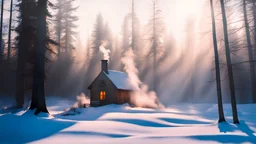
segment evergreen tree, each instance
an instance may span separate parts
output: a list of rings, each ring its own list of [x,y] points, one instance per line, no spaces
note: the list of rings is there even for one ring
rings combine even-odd
[[[127,51],[129,47],[129,40],[130,36],[129,27],[129,15],[126,15],[123,22],[122,31],[122,44],[123,52]]]
[[[74,44],[76,35],[76,33],[74,29],[77,27],[75,23],[78,21],[78,17],[74,15],[74,13],[77,9],[79,7],[75,7],[73,6],[75,1],[73,0],[58,0],[56,4],[57,9],[57,13],[55,16],[56,20],[55,24],[57,41],[59,43],[58,50],[58,54],[60,57],[61,53],[61,48],[63,48],[65,56],[72,57],[72,53],[75,48]]]
[[[3,45],[3,41],[2,43],[3,37],[2,39],[3,31],[2,33],[3,27],[3,19],[4,11],[3,13],[4,7],[4,0],[2,0],[1,3],[1,11],[0,24],[0,46]]]
[[[73,14],[73,12],[77,10],[77,7],[74,7],[73,4],[74,1],[72,0],[67,0],[65,1],[63,6],[65,10],[64,15],[64,34],[62,38],[64,45],[66,56],[70,57],[71,55],[72,57],[72,53],[75,48],[74,44],[75,40],[76,33],[74,29],[77,27],[75,23],[77,20],[78,22],[78,17]]]
[[[215,62],[216,78],[217,95],[218,101],[218,106],[219,122],[218,120],[219,124],[221,122],[225,122],[224,112],[223,107],[222,99],[221,86],[220,69],[219,63],[219,59],[218,48],[217,41],[216,30],[215,17],[213,4],[213,0],[210,0],[211,11],[212,23],[213,42],[214,48]]]
[[[150,47],[149,56],[153,56],[153,85],[152,89],[157,92],[157,64],[158,66],[157,57],[157,53],[161,45],[161,37],[163,33],[164,26],[163,25],[162,12],[160,8],[160,1],[158,0],[153,0],[152,7],[152,15],[150,20],[149,25],[151,31],[149,39],[150,43]]]
[[[12,25],[12,20],[13,6],[13,0],[11,0],[10,3],[10,9],[9,24],[8,39],[8,50],[7,59],[8,63],[10,63],[10,59],[11,47],[11,39]]]
[[[227,22],[225,8],[224,0],[220,0],[222,16],[223,26],[224,36],[225,46],[226,58],[228,70],[229,85],[231,97],[231,101],[233,116],[233,122],[235,123],[239,123],[237,111],[236,101],[235,90],[234,80],[232,66],[230,54],[229,41],[228,35]]]
[[[108,24],[107,22],[104,27],[103,32],[104,38],[103,38],[106,43],[105,48],[111,51],[110,56],[109,64],[109,68],[113,69],[112,68],[114,67],[115,63],[115,62],[112,61],[113,56],[114,54],[113,49],[114,51],[113,46],[113,36]]]
[[[135,5],[134,0],[132,0],[132,6],[131,19],[132,23],[131,21],[132,24],[131,29],[132,29],[131,40],[131,47],[134,51],[135,50],[136,44],[135,45],[136,41],[136,36],[135,32],[136,28],[135,30],[135,25],[137,18],[135,12]]]
[[[37,56],[36,55],[36,49],[35,44],[36,46],[37,22],[38,18],[37,20],[38,15],[37,10],[37,4],[35,0],[22,0],[18,5],[20,14],[18,18],[20,19],[20,23],[16,29],[17,34],[16,41],[17,46],[18,50],[17,66],[16,75],[16,103],[17,107],[22,107],[24,103],[24,93],[26,89],[32,89],[32,85],[34,77],[33,73],[35,70],[35,64]],[[54,52],[51,46],[49,45],[56,45],[56,42],[51,39],[48,29],[47,24],[46,27],[46,31],[47,31],[45,39],[45,51],[48,50],[46,51]],[[35,97],[34,88],[32,91],[32,110],[34,103],[33,98]],[[49,61],[49,60],[46,56],[44,59],[45,61]],[[46,11],[47,15],[50,16],[50,12]]]
[[[99,51],[99,48],[100,46],[104,40],[104,23],[103,18],[100,12],[97,16],[96,21],[94,27],[94,29],[92,33],[92,56],[96,55]]]
[[[61,35],[63,31],[63,26],[64,10],[62,6],[63,4],[63,0],[58,0],[56,4],[56,6],[57,12],[55,16],[56,20],[55,24],[56,34],[56,40],[58,43],[58,49],[57,47],[58,53],[58,57],[60,57],[61,53]]]
[[[86,74],[88,82],[86,85],[88,86],[88,85],[91,81],[92,83],[93,77],[95,77],[97,73],[94,73],[100,70],[99,68],[100,68],[99,62],[103,59],[103,56],[101,52],[100,54],[100,47],[105,41],[106,43],[106,34],[104,34],[105,30],[105,26],[103,18],[101,14],[102,13],[99,13],[96,18],[96,19],[92,33],[91,44],[90,42],[91,48],[89,49],[90,51],[90,61],[88,66],[88,70]]]
[[[2,46],[0,46],[0,62],[1,62],[3,58],[3,54],[5,45],[4,44],[4,40],[2,38]]]
[[[32,56],[28,54],[28,53],[35,50],[35,42],[36,24],[35,26],[36,16],[36,4],[35,0],[22,0],[20,4],[19,2],[18,8],[19,7],[20,16],[18,17],[21,21],[16,29],[16,31],[18,35],[16,38],[16,42],[18,50],[17,66],[16,75],[16,103],[17,107],[22,107],[24,103],[24,95],[25,89],[24,91],[25,85],[25,71],[26,61],[28,60],[28,56]]]
[[[46,0],[42,0],[37,2],[37,13],[36,18],[37,16],[36,25],[36,38],[34,42],[35,42],[35,48],[32,54],[30,55],[34,55],[32,63],[34,67],[32,72],[33,74],[32,96],[32,100],[31,102],[30,109],[37,109],[35,113],[36,114],[43,112],[48,113],[48,111],[46,107],[45,98],[45,89],[46,79],[47,77],[45,71],[45,63],[47,62],[51,62],[49,58],[48,59],[45,52],[49,52],[53,54],[56,54],[54,50],[53,51],[53,47],[57,45],[58,43],[52,39],[52,37],[48,27],[49,27],[49,23],[46,18],[51,18],[52,16],[49,11],[48,9],[52,7],[52,3]],[[49,5],[46,4],[49,3]]]
[[[253,51],[251,39],[250,30],[248,19],[247,12],[247,4],[245,0],[243,0],[243,8],[244,18],[245,30],[247,43],[248,51],[249,63],[250,69],[249,67],[251,80],[251,88],[253,100],[254,103],[256,103],[256,78],[255,65],[253,61],[254,60],[253,55]]]
[[[37,28],[36,37],[36,42],[35,47],[36,45],[36,55],[34,71],[33,88],[33,92],[31,105],[31,109],[36,108],[36,110],[35,114],[42,112],[48,113],[48,111],[46,107],[45,96],[45,53],[47,37],[47,24],[46,19],[48,11],[47,10],[47,0],[38,0],[37,11],[37,25],[36,23]]]
[[[256,1],[254,0],[252,0],[252,4],[254,4],[252,6],[253,20],[254,23],[253,24],[254,29],[253,30],[254,35],[253,36],[254,46],[254,50],[256,50]],[[256,103],[256,95],[253,95],[253,99],[252,97],[253,100],[253,103]],[[255,63],[252,64],[255,65]],[[254,89],[256,88],[251,88]]]

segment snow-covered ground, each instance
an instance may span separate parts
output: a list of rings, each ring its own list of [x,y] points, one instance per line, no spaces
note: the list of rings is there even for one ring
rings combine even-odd
[[[72,105],[70,101],[57,98],[51,98],[47,100],[48,108],[51,114],[50,116],[35,117],[31,111],[23,111],[12,114],[0,114],[0,144],[19,143],[69,143],[107,144],[120,143],[124,144],[129,143],[145,143],[149,144],[168,143],[196,143],[256,143],[256,112],[255,114],[256,105],[238,105],[238,112],[241,125],[236,125],[232,124],[232,118],[231,107],[228,103],[224,105],[226,118],[228,123],[217,124],[217,104],[182,104],[172,105],[165,109],[161,110],[157,110],[138,108],[132,108],[127,105],[112,105],[95,108],[90,108],[80,109],[81,114],[73,116],[61,116],[59,113]]]

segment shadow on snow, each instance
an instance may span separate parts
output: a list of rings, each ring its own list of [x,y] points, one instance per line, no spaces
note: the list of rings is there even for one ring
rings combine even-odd
[[[98,137],[104,136],[102,137],[117,138],[124,138],[129,137],[132,135],[118,134],[106,133],[96,132],[92,132],[76,131],[62,131],[64,132],[60,132],[60,134],[64,134],[65,136],[65,134],[70,135],[83,135],[87,137],[100,136]]]
[[[75,122],[63,121],[58,121],[51,119],[38,117],[33,114],[33,111],[27,111],[27,112],[21,115],[7,114],[0,117],[0,121],[3,123],[0,123],[0,137],[1,143],[27,143],[39,140],[50,136],[53,135],[58,132],[75,124]]]

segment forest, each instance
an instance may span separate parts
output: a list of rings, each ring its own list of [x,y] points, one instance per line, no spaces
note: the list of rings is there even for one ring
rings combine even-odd
[[[256,64],[256,0],[86,0],[1,0],[0,24],[0,143],[92,143],[96,144],[107,143],[187,143],[256,143]]]
[[[122,23],[114,19],[116,11],[109,13],[99,10],[93,14],[88,18],[83,13],[83,6],[90,3],[84,1],[70,0],[1,0],[1,23],[0,34],[1,38],[0,61],[0,97],[11,97],[17,108],[21,108],[28,104],[31,109],[37,109],[36,114],[43,112],[48,112],[45,100],[49,97],[54,96],[70,99],[82,93],[90,97],[88,87],[100,71],[100,60],[105,59],[109,60],[109,69],[124,71],[135,76],[134,80],[140,86],[145,86],[146,96],[152,91],[160,102],[165,106],[175,103],[219,103],[220,122],[225,120],[221,111],[223,103],[231,103],[234,117],[234,123],[238,123],[236,104],[247,104],[256,102],[256,76],[255,72],[256,26],[256,2],[252,0],[200,0],[194,3],[181,2],[174,6],[166,7],[166,5],[170,5],[174,2],[163,0],[142,1],[133,0],[126,2],[129,6],[117,18],[122,17]],[[141,5],[146,5],[147,10],[142,13]],[[175,11],[174,7],[184,8],[180,11]],[[111,11],[112,7],[106,7],[106,11]],[[87,32],[83,31],[87,24],[92,27],[87,26]]]

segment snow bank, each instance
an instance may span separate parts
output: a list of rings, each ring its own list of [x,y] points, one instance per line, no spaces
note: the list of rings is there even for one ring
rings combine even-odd
[[[0,116],[0,143],[34,143],[38,144],[51,143],[61,143],[65,144],[74,143],[112,144],[145,143],[151,144],[160,143],[184,143],[195,144],[240,143],[245,143],[252,144],[256,143],[256,115],[255,113],[256,105],[238,105],[238,111],[239,119],[241,124],[237,125],[232,124],[232,111],[230,104],[224,104],[224,112],[228,123],[217,124],[218,116],[218,108],[216,104],[182,104],[172,105],[165,109],[152,109],[133,107],[127,105],[111,105],[94,108],[93,107],[83,108],[78,108],[82,114],[77,115],[63,116],[56,114],[46,117],[35,117],[32,111],[25,112],[23,111],[13,114],[5,114]],[[64,100],[52,99],[48,98],[47,102],[50,113],[56,113],[68,106],[68,100],[64,105]]]

